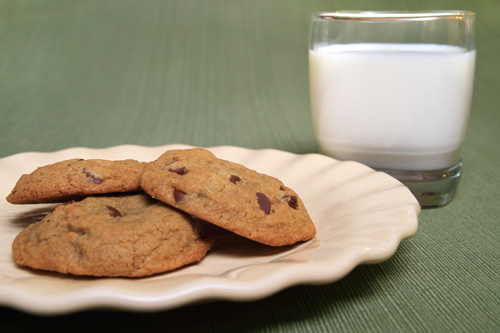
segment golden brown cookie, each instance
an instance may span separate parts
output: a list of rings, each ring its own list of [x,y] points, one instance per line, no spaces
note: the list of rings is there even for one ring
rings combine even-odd
[[[80,196],[120,192],[131,192],[140,190],[140,175],[145,163],[132,160],[113,161],[94,159],[85,160],[81,159],[71,159],[40,167],[29,174],[22,175],[7,198],[8,202],[15,204],[24,204],[65,201]]]
[[[235,163],[216,158],[212,153],[204,149],[169,150],[155,161],[146,165],[141,178],[141,186],[150,195],[181,210],[233,232],[239,235],[264,244],[275,246],[287,245],[313,238],[315,234],[315,227],[302,201],[296,193],[274,177],[262,174]]]
[[[168,271],[201,260],[210,248],[211,240],[203,238],[200,225],[188,215],[143,194],[112,197],[89,197],[81,201],[60,205],[42,220],[27,227],[14,240],[12,248],[15,261],[20,265],[38,269],[78,275],[120,277],[140,277]]]

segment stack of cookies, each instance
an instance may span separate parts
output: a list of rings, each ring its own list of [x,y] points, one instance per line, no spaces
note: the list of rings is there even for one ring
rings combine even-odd
[[[42,220],[27,227],[15,239],[12,246],[15,261],[20,265],[38,269],[78,275],[116,277],[141,277],[165,272],[200,261],[213,245],[214,239],[205,237],[200,219],[254,241],[271,246],[283,246],[309,240],[315,236],[315,227],[298,195],[276,178],[251,170],[239,164],[219,159],[206,149],[168,150],[155,161],[148,163],[131,160],[116,161],[72,159],[41,167],[30,174],[21,177],[6,200],[13,204],[64,202]]]

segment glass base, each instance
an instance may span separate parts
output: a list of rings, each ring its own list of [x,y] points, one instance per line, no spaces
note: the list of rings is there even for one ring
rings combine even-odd
[[[387,173],[400,181],[409,188],[420,204],[422,208],[428,208],[444,206],[451,201],[460,179],[464,163],[460,162],[448,168],[440,170],[420,171],[408,171],[385,169],[376,169]]]

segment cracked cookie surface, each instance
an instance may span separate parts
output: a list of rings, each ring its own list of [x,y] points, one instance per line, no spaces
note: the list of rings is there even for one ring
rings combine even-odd
[[[66,201],[75,198],[88,195],[122,192],[132,192],[140,190],[140,175],[146,163],[133,160],[112,161],[97,159],[71,159],[40,167],[29,174],[22,175],[11,192],[6,198],[8,202],[15,204],[25,204]]]
[[[188,215],[143,194],[111,197],[89,197],[81,201],[60,205],[42,220],[27,227],[15,239],[12,245],[12,249],[15,261],[20,265],[38,269],[78,275],[118,277],[140,277],[169,271],[202,259],[212,245],[212,240],[203,238],[200,224]]]
[[[218,158],[206,149],[168,150],[155,161],[147,164],[141,177],[141,187],[153,197],[188,213],[252,240],[272,246],[290,245],[300,241],[307,241],[314,237],[316,229],[300,197],[291,189],[287,187],[278,179],[249,169],[242,165]]]

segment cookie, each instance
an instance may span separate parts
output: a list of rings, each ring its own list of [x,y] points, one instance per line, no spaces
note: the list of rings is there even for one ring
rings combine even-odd
[[[71,159],[38,168],[30,174],[22,175],[11,192],[6,198],[8,202],[15,204],[27,204],[66,201],[75,198],[88,195],[122,192],[140,191],[140,175],[145,163],[132,160],[113,161],[94,159],[85,160],[81,159]]]
[[[12,245],[12,249],[15,261],[20,265],[38,269],[78,275],[109,277],[140,277],[168,271],[199,261],[204,257],[211,245],[211,241],[202,237],[201,226],[188,215],[143,194],[110,197],[89,197],[81,201],[60,205],[42,220],[27,227],[15,239]]]
[[[145,192],[157,199],[195,216],[254,241],[273,246],[289,245],[301,241],[306,241],[314,237],[316,229],[302,201],[294,191],[275,178],[249,169],[242,165],[220,159],[206,149],[192,149],[167,151],[155,161],[147,164],[141,176],[141,185]]]

